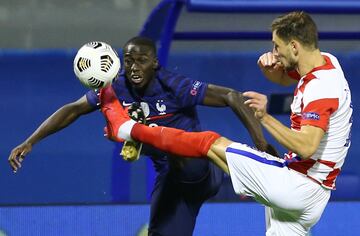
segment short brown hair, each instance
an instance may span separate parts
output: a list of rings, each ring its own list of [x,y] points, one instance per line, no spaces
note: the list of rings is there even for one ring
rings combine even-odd
[[[297,40],[305,46],[311,48],[318,49],[318,34],[317,27],[315,23],[311,17],[306,13],[302,11],[294,11],[296,12],[291,12],[285,15],[278,17],[272,22],[271,26],[272,32],[276,31],[276,35],[284,41],[288,43],[293,39]]]

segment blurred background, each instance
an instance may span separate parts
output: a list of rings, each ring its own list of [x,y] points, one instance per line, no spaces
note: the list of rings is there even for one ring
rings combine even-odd
[[[121,53],[121,47],[128,39],[139,34],[152,37],[157,43],[161,63],[169,69],[198,80],[234,88],[240,91],[256,90],[270,96],[275,116],[283,122],[289,124],[288,116],[282,102],[274,99],[292,92],[293,88],[284,88],[265,81],[255,63],[261,54],[272,49],[269,27],[274,17],[291,10],[305,10],[311,13],[318,26],[320,34],[320,50],[332,53],[338,57],[351,87],[355,112],[352,134],[352,144],[341,174],[337,181],[337,190],[333,192],[329,206],[320,222],[313,230],[312,235],[350,235],[360,229],[356,222],[360,211],[360,166],[359,127],[356,110],[359,104],[360,72],[358,64],[360,60],[360,2],[355,0],[350,1],[298,0],[285,1],[197,0],[109,0],[99,1],[93,0],[63,1],[47,0],[1,0],[0,5],[0,68],[3,87],[0,103],[1,114],[0,183],[0,235],[140,235],[146,228],[149,211],[148,205],[155,175],[151,161],[145,157],[134,163],[123,162],[118,154],[121,147],[103,138],[104,121],[99,111],[82,117],[72,125],[37,144],[27,158],[22,169],[15,175],[11,172],[7,159],[12,149],[26,139],[46,118],[60,107],[81,97],[87,91],[73,75],[72,62],[77,49],[89,41],[103,41],[109,43]],[[265,224],[262,207],[247,199],[241,199],[234,194],[229,178],[226,177],[220,192],[202,208],[194,235],[237,235],[242,232],[246,235],[264,235]],[[251,143],[246,130],[229,109],[199,107],[199,111],[203,129],[212,129],[238,142]],[[282,152],[286,152],[268,135],[268,139]],[[352,221],[339,216],[351,214]],[[220,217],[224,220],[218,223],[215,217]]]

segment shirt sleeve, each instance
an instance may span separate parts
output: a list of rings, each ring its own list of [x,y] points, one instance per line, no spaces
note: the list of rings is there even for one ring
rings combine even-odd
[[[330,118],[331,114],[335,112],[337,110],[338,104],[338,99],[336,98],[327,98],[316,100],[308,104],[303,111],[302,115],[302,119],[301,126],[305,125],[309,125],[321,128],[326,132],[328,128]]]
[[[338,109],[339,103],[339,99],[335,92],[332,92],[331,87],[328,87],[329,85],[322,83],[319,80],[315,79],[309,83],[305,89],[303,98],[304,108],[302,113],[302,117],[301,126],[305,125],[309,125],[321,128],[326,132],[328,128],[329,124],[330,116]]]
[[[91,107],[98,109],[100,108],[100,103],[98,94],[98,90],[90,90],[85,94],[87,99],[87,100]]]

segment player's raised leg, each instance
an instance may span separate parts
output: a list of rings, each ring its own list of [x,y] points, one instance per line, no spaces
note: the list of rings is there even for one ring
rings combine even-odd
[[[127,113],[122,107],[111,87],[107,87],[101,90],[100,96],[101,108],[107,122],[107,126],[108,138],[117,141],[131,140],[131,139],[146,143],[164,151],[180,156],[202,158],[208,157],[223,170],[227,172],[225,153],[226,146],[233,142],[211,131],[199,132],[187,132],[177,129],[165,127],[150,127],[137,123],[130,118]]]

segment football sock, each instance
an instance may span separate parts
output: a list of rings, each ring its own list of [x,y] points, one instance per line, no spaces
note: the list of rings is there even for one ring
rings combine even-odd
[[[145,143],[149,144],[160,150],[173,154],[181,156],[192,157],[197,157],[199,158],[207,156],[208,151],[213,143],[221,136],[216,133],[211,131],[197,132],[188,132],[181,130],[173,128],[163,127],[150,127],[137,123],[133,125],[131,132],[131,137],[136,140]]]

